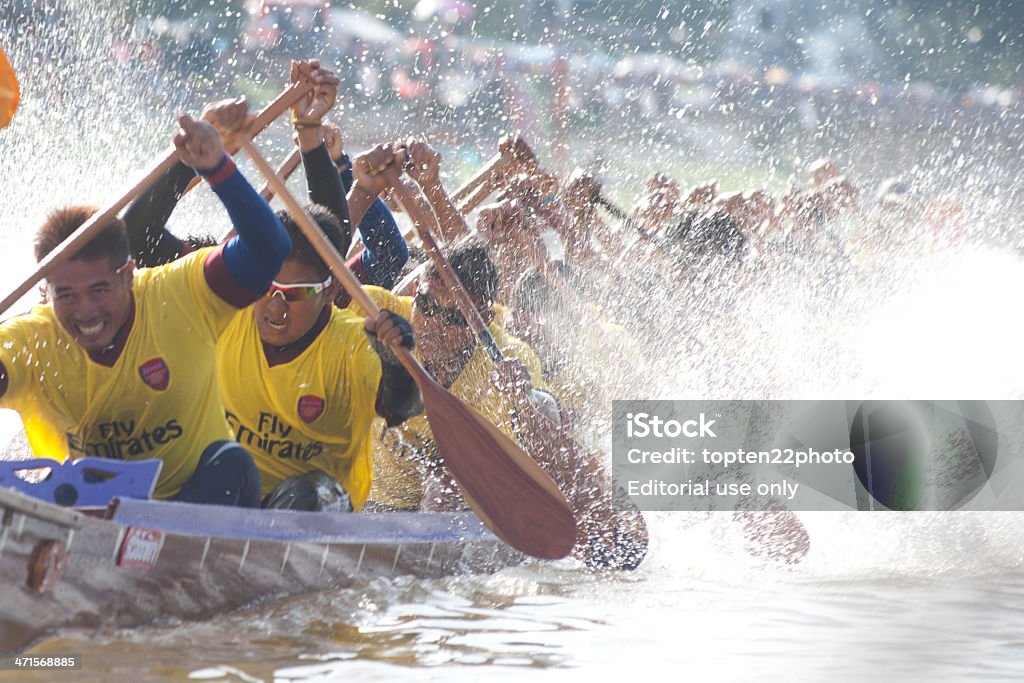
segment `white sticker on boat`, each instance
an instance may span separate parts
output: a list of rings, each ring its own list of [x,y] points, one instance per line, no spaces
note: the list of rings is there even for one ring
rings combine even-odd
[[[163,543],[163,536],[162,531],[140,527],[129,527],[124,536],[116,562],[117,566],[148,570],[155,565]]]

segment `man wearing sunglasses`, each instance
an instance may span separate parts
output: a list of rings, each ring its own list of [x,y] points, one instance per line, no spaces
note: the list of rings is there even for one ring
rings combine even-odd
[[[441,281],[437,270],[430,268],[419,283],[414,297],[399,297],[383,291],[378,303],[409,317],[415,335],[417,352],[427,370],[444,386],[509,435],[514,434],[513,415],[506,397],[495,385],[494,366],[456,305],[455,297]],[[371,496],[375,508],[415,510],[422,506],[425,481],[441,475],[432,434],[424,416],[419,416],[384,432],[381,446],[374,451],[374,483]],[[539,360],[528,346],[506,332],[496,319],[501,309],[493,302],[498,280],[498,270],[482,246],[461,244],[447,250],[446,255],[458,279],[462,282],[506,358],[524,366],[535,389],[544,389]],[[539,400],[544,394],[537,390],[532,397]]]
[[[259,505],[260,477],[251,457],[229,438],[215,376],[215,341],[241,309],[265,292],[290,247],[288,237],[265,201],[254,191],[224,152],[220,136],[211,125],[182,115],[174,142],[181,160],[204,175],[232,218],[238,236],[221,246],[197,251],[171,265],[135,271],[124,223],[115,221],[48,276],[47,302],[0,325],[0,405],[20,411],[30,445],[37,455],[59,459],[89,456],[127,460],[160,459],[163,463],[154,496],[189,502],[255,507]],[[91,207],[73,206],[54,212],[37,232],[35,250],[38,261],[54,251],[97,210]],[[243,105],[220,111],[227,126],[240,124],[247,112]]]
[[[373,472],[371,423],[378,414],[393,426],[422,411],[422,399],[416,384],[390,349],[399,345],[413,348],[413,334],[408,322],[397,314],[383,311],[375,318],[363,318],[350,309],[332,305],[340,286],[290,215],[281,212],[280,217],[292,239],[292,251],[262,298],[232,321],[218,346],[218,377],[227,418],[235,439],[251,452],[263,476],[263,506],[281,509],[347,511],[361,509],[369,491]],[[326,236],[337,247],[348,237],[334,214],[321,206],[306,207]]]

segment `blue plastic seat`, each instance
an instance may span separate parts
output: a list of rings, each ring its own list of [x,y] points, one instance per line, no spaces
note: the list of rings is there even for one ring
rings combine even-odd
[[[64,507],[83,507],[106,506],[113,497],[146,499],[152,496],[162,465],[161,460],[123,461],[92,457],[86,457],[73,462],[69,460],[61,463],[51,459],[43,458],[15,461],[0,461],[0,486],[12,488],[35,498]],[[50,467],[51,473],[42,481],[32,482],[18,476],[18,472],[36,470]]]

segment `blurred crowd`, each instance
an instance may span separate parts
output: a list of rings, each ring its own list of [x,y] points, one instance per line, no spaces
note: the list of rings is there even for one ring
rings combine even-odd
[[[761,110],[767,119],[792,118],[808,130],[837,115],[850,122],[870,119],[883,125],[894,117],[904,122],[966,115],[1003,117],[1021,107],[1024,84],[939,84],[913,78],[891,83],[864,78],[837,81],[767,63],[757,68],[728,56],[698,65],[680,52],[663,53],[633,49],[615,53],[595,48],[578,35],[563,41],[552,35],[535,44],[478,38],[469,30],[478,10],[462,0],[422,0],[402,25],[388,23],[364,10],[335,7],[325,0],[257,0],[234,12],[234,3],[197,9],[179,16],[141,15],[129,19],[130,31],[116,39],[108,59],[126,73],[162,72],[216,79],[266,71],[267,65],[297,54],[314,54],[339,65],[345,96],[368,103],[404,103],[425,114],[465,113],[497,119],[511,114],[520,129],[527,130],[554,107],[575,124],[598,123],[608,114],[686,117],[728,109],[733,116],[755,116]],[[70,32],[70,22],[82,22],[81,7],[56,0],[39,3],[15,0],[0,10],[0,25],[6,34],[30,38]],[[47,62],[46,42],[39,39],[39,60]],[[565,87],[566,96],[552,105],[557,89]]]

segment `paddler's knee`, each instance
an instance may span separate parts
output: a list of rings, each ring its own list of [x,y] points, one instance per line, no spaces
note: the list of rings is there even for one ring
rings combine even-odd
[[[340,483],[321,471],[316,470],[287,478],[264,499],[262,506],[267,509],[279,509],[305,511],[352,512],[353,508],[350,498]]]
[[[234,441],[220,440],[210,444],[202,453],[194,473],[174,499],[183,502],[244,507],[258,507],[261,487],[261,476],[251,456],[241,445]]]

